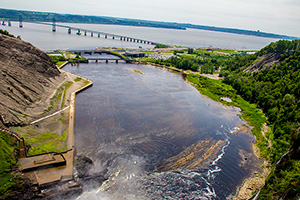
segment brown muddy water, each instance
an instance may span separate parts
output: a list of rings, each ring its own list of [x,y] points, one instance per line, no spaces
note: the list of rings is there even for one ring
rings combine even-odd
[[[75,74],[82,76],[94,81],[94,85],[76,96],[75,132],[76,148],[77,155],[87,156],[93,160],[94,166],[89,173],[98,172],[107,169],[108,180],[104,182],[100,188],[93,188],[88,184],[84,185],[84,193],[76,199],[226,199],[235,193],[238,186],[257,169],[259,161],[253,154],[251,148],[254,137],[244,132],[233,133],[236,127],[246,123],[237,116],[239,112],[238,108],[224,106],[203,96],[193,87],[185,82],[183,76],[150,66],[121,63],[90,63],[77,66],[68,65],[64,69]],[[133,69],[139,70],[143,74],[135,73]]]

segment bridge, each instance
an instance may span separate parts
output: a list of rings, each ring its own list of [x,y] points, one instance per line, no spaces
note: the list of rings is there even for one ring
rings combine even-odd
[[[75,54],[78,54],[84,57],[89,61],[93,61],[97,62],[100,61],[104,61],[107,63],[110,61],[114,61],[117,63],[122,60],[126,62],[127,63],[131,62],[131,60],[127,58],[117,54],[113,53],[112,52],[100,49],[97,49],[93,50],[69,50],[67,51],[71,52]],[[99,55],[104,55],[102,54],[107,54],[107,56],[99,57]]]
[[[92,37],[97,36],[95,37],[102,38],[116,40],[131,42],[133,42],[142,44],[157,45],[158,43],[151,41],[138,38],[121,35],[103,32],[95,30],[91,30],[82,28],[64,25],[60,24],[56,24],[55,19],[53,19],[53,22],[28,22],[26,23],[31,23],[43,25],[52,26],[52,32],[56,32],[56,27],[66,28],[67,29],[67,33],[70,34],[75,31],[76,35],[83,35],[85,36],[89,35]],[[6,26],[4,25],[12,26],[11,21],[7,20],[3,20],[0,25]],[[22,28],[24,27],[23,24],[21,16],[19,19],[19,27]]]

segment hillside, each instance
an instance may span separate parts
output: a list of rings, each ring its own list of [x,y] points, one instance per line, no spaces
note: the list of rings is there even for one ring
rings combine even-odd
[[[161,59],[145,58],[141,63],[153,63],[157,65],[185,70],[187,74],[186,79],[203,94],[212,99],[227,105],[238,107],[242,110],[240,117],[248,123],[251,127],[251,132],[256,138],[255,153],[258,146],[260,152],[260,156],[270,163],[262,166],[270,171],[270,175],[266,179],[265,185],[261,189],[259,184],[255,184],[256,180],[249,185],[245,184],[247,192],[236,198],[239,199],[248,199],[255,193],[260,191],[258,199],[300,199],[300,40],[280,40],[269,45],[254,54],[246,55],[248,53],[217,49],[208,51],[201,49],[194,50],[190,49],[181,52],[173,51],[176,56],[166,59]],[[199,71],[202,73],[211,73],[211,76],[218,72],[221,67],[219,76],[225,78],[220,80],[215,80],[204,77],[205,74],[199,75]],[[232,102],[221,101],[220,97],[226,97],[231,98]],[[253,178],[265,178],[264,174],[259,174]]]
[[[178,29],[185,30],[189,28],[196,29],[204,30],[221,32],[238,34],[245,35],[250,35],[260,37],[274,38],[285,39],[297,39],[296,37],[263,32],[250,30],[244,30],[240,29],[219,27],[199,25],[190,24],[184,23],[168,22],[154,21],[135,19],[119,18],[115,17],[95,16],[80,15],[64,14],[44,12],[28,11],[17,10],[5,9],[0,9],[0,19],[4,20],[19,21],[20,17],[24,21],[30,22],[37,21],[52,22],[54,18],[55,22],[76,23],[83,23],[106,24],[124,25],[133,26],[137,26],[150,27],[161,28]]]
[[[19,39],[2,34],[0,34],[0,113],[1,115],[0,126],[4,124],[7,126],[11,126],[19,124],[25,124],[35,115],[40,114],[48,106],[49,100],[48,98],[61,83],[64,78],[48,56],[43,52],[30,44]]]
[[[244,56],[238,56],[233,59],[228,61],[222,71],[222,75],[225,77],[224,82],[235,88],[238,94],[248,101],[255,104],[262,109],[268,119],[267,123],[271,131],[260,136],[256,135],[258,141],[258,145],[261,151],[261,155],[271,161],[272,164],[271,173],[260,193],[259,199],[299,199],[300,195],[300,125],[300,40],[288,41],[282,40],[275,43],[272,43],[255,54]]]

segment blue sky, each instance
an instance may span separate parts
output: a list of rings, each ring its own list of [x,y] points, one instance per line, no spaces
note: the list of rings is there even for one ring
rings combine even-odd
[[[49,1],[33,0],[1,0],[1,8],[54,12],[62,13],[91,15],[106,16],[130,18],[160,21],[177,22],[191,23],[201,25],[236,28],[251,30],[258,30],[266,32],[296,36],[300,37],[300,0],[147,0],[149,1],[141,0],[53,0]]]

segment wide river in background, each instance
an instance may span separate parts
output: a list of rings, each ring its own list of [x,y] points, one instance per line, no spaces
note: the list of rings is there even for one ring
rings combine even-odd
[[[72,73],[85,77],[94,81],[94,85],[76,96],[75,136],[77,155],[82,155],[90,157],[94,163],[91,173],[107,170],[108,180],[99,188],[94,188],[84,184],[85,192],[77,199],[213,199],[224,199],[234,194],[245,178],[249,177],[255,170],[259,170],[257,166],[259,161],[253,154],[251,146],[254,141],[254,137],[248,133],[232,133],[239,126],[246,123],[237,116],[239,112],[238,108],[224,106],[203,96],[192,86],[185,82],[184,76],[150,66],[121,63],[103,63],[99,62],[75,66],[67,65],[64,69]],[[250,49],[259,49],[276,40],[274,39],[224,33],[191,29],[185,30],[179,30],[109,25],[81,24],[69,24],[72,26],[133,37],[167,44],[194,47],[204,47]],[[22,39],[29,42],[43,50],[68,49],[92,49],[96,47],[151,48],[154,46],[123,41],[80,35],[76,35],[74,30],[70,36],[65,28],[59,28],[53,33],[50,26],[24,23],[24,28],[18,28],[18,22],[13,22],[11,27],[0,26],[15,35],[20,35]],[[137,68],[142,74],[137,73],[132,70]],[[187,165],[181,164],[188,160]]]
[[[245,123],[236,115],[240,113],[237,108],[224,106],[203,96],[192,86],[186,83],[182,75],[172,73],[168,71],[150,66],[121,63],[91,63],[75,66],[67,65],[64,69],[72,73],[85,77],[94,81],[94,85],[76,96],[75,134],[77,154],[90,157],[96,163],[91,172],[101,171],[108,168],[109,179],[99,188],[90,188],[86,185],[86,192],[77,199],[224,199],[233,194],[245,178],[250,176],[257,167],[258,159],[253,155],[251,145],[255,138],[248,133],[232,133],[235,127]],[[222,146],[202,164],[189,168],[185,166],[162,171],[156,171],[164,162],[188,149],[195,155],[202,149],[195,150],[195,146],[204,141],[222,141]],[[140,70],[142,74],[131,71],[134,69]]]
[[[212,47],[215,48],[251,49],[260,49],[266,46],[270,43],[278,40],[279,39],[257,37],[253,36],[242,35],[210,31],[194,29],[181,30],[156,28],[113,25],[89,24],[64,24],[62,25],[67,25],[75,27],[115,34],[142,39],[165,44],[172,45],[202,48]],[[143,48],[153,48],[153,46],[149,45],[124,41],[108,39],[105,39],[103,36],[99,38],[94,33],[94,37],[91,37],[89,32],[86,36],[82,35],[78,36],[75,30],[72,30],[72,34],[68,35],[68,29],[57,27],[57,32],[52,32],[52,26],[29,23],[23,22],[23,28],[19,28],[18,22],[12,22],[12,27],[0,26],[1,29],[5,29],[16,36],[20,35],[22,39],[31,43],[42,50],[54,50],[59,49],[64,50],[68,49],[83,48],[88,49],[98,47],[138,48],[140,46]]]

